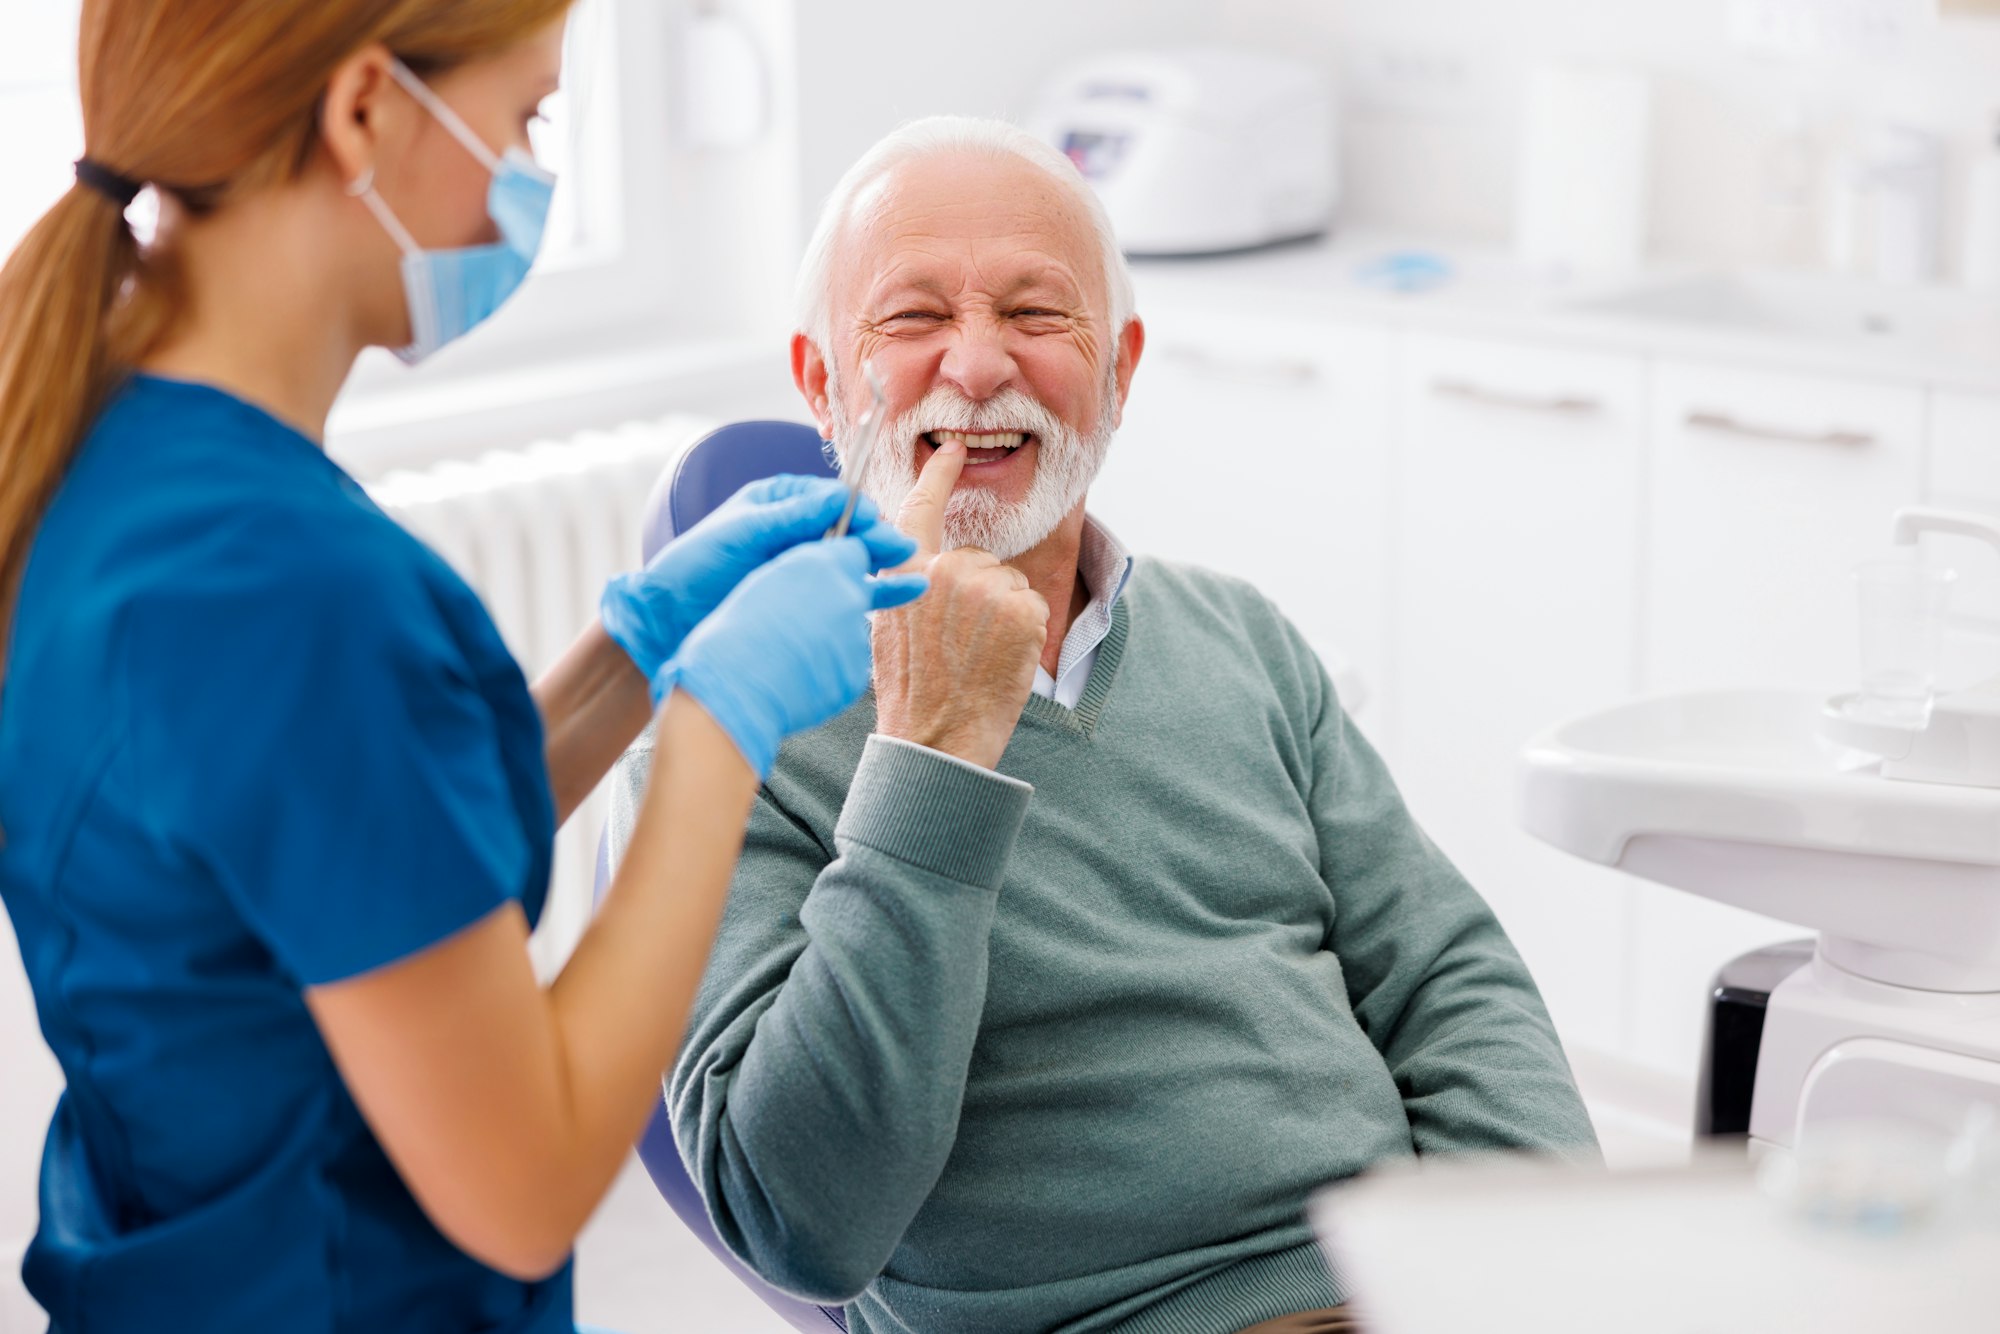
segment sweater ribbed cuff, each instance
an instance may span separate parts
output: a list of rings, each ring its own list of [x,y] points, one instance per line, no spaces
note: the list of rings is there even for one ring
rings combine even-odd
[[[1310,1242],[1287,1250],[1261,1256],[1229,1266],[1129,1318],[1118,1326],[1119,1334],[1211,1334],[1218,1329],[1240,1328],[1292,1314],[1335,1307],[1347,1300],[1343,1282],[1332,1273],[1317,1246]]]
[[[836,842],[851,840],[950,880],[998,889],[1034,790],[1029,784],[964,762],[927,748],[876,734],[868,740],[835,831]]]

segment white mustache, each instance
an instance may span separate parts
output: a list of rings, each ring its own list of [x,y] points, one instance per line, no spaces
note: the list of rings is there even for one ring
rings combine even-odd
[[[1010,431],[1035,436],[1045,449],[1064,438],[1065,427],[1061,420],[1043,404],[1019,389],[1009,388],[986,400],[974,401],[950,386],[939,385],[930,390],[921,401],[885,424],[884,441],[888,448],[876,451],[881,467],[908,471],[918,438],[931,431],[987,432]]]

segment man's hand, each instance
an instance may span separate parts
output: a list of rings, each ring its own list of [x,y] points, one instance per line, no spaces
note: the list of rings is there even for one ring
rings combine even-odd
[[[953,441],[932,455],[901,511],[897,525],[919,545],[909,569],[930,575],[930,592],[914,604],[874,617],[873,650],[879,733],[921,744],[987,768],[996,767],[1028,698],[1047,635],[1049,606],[1022,573],[976,547],[941,553],[946,505],[967,458],[963,446]]]

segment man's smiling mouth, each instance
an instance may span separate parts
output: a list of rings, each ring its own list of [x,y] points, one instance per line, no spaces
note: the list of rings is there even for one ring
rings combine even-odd
[[[1035,438],[1031,433],[1015,432],[972,432],[952,430],[935,430],[923,433],[922,440],[933,449],[948,441],[956,441],[966,446],[968,464],[996,462],[1008,457]]]

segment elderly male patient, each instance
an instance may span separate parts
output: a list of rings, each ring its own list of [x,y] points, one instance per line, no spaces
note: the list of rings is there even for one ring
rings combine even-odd
[[[1302,1210],[1313,1188],[1392,1159],[1473,1150],[1520,1149],[1595,1156],[1593,1133],[1531,978],[1484,903],[1415,825],[1377,755],[1344,714],[1323,666],[1280,612],[1242,581],[1127,553],[1085,510],[1085,493],[1108,452],[1145,338],[1102,206],[1064,158],[1003,123],[938,118],[907,126],[868,152],[831,196],[803,265],[792,370],[812,414],[837,446],[868,403],[864,359],[886,380],[889,418],[864,484],[920,543],[934,585],[924,600],[876,620],[873,692],[842,718],[787,745],[758,801],[720,934],[667,1095],[682,1151],[725,1243],[779,1288],[848,1307],[852,1331],[1117,1331],[1197,1334],[1345,1328],[1344,1290],[1316,1253]],[[1215,467],[1260,467],[1283,486],[1282,441],[1216,440]],[[628,757],[623,812],[648,765]]]

